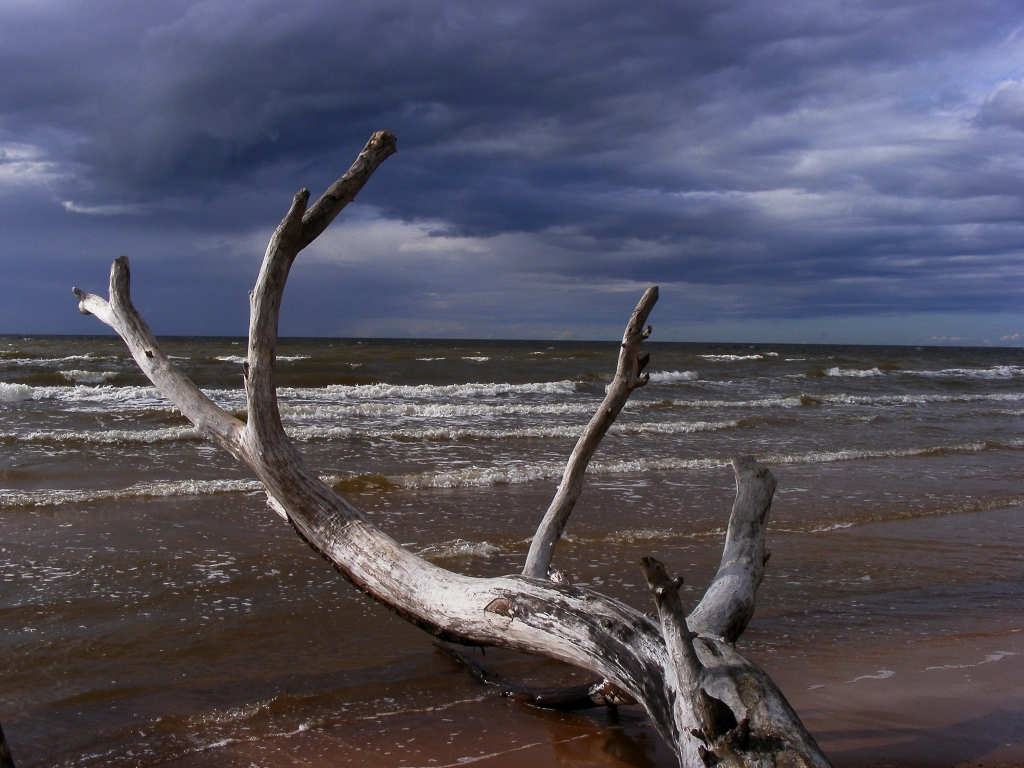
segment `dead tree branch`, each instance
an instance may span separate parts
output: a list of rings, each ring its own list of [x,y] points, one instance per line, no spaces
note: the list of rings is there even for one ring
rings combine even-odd
[[[776,485],[774,477],[751,456],[733,460],[737,493],[730,519],[721,563],[716,575],[701,601],[689,617],[690,626],[702,634],[720,637],[733,644],[739,638],[754,614],[756,592],[761,583],[770,554],[764,545],[767,519]]]
[[[448,571],[411,553],[373,525],[351,503],[337,495],[310,470],[283,431],[276,396],[275,367],[278,317],[284,286],[293,260],[359,191],[375,168],[396,150],[393,134],[377,132],[350,168],[307,212],[308,192],[301,190],[270,241],[252,298],[246,382],[248,417],[245,425],[216,406],[167,359],[131,303],[128,260],[122,256],[112,265],[109,300],[74,290],[83,312],[93,314],[119,332],[147,377],[207,436],[248,465],[264,484],[270,505],[292,523],[298,533],[357,587],[438,638],[467,645],[500,647],[556,659],[591,672],[642,704],[685,768],[712,766],[829,766],[827,761],[770,678],[738,653],[733,643],[753,610],[753,592],[763,573],[764,523],[775,482],[751,457],[736,464],[740,494],[731,521],[723,567],[696,615],[685,618],[675,585],[653,559],[644,564],[657,603],[661,622],[653,621],[631,607],[593,591],[544,579],[553,547],[578,496],[584,467],[631,391],[647,380],[640,375],[646,359],[636,351],[647,332],[641,329],[657,292],[647,292],[626,330],[616,378],[602,407],[570,462],[549,525],[539,532],[540,540],[551,545],[533,557],[531,574],[479,579]]]
[[[651,328],[644,325],[658,298],[658,287],[652,287],[647,290],[636,307],[623,335],[616,372],[603,401],[583,432],[572,452],[555,495],[532,540],[523,572],[524,577],[547,578],[556,544],[582,491],[586,469],[601,441],[634,390],[645,385],[650,377],[642,372],[649,360],[649,355],[640,353],[640,344],[651,334]]]

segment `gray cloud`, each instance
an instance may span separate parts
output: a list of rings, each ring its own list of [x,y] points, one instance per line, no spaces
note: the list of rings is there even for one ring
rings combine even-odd
[[[309,267],[313,285],[357,285],[379,308],[342,302],[334,326],[298,312],[294,332],[353,332],[345,319],[377,313],[392,334],[473,327],[508,335],[539,285],[615,298],[622,287],[661,282],[680,302],[661,311],[681,325],[690,317],[744,320],[878,317],[894,313],[1018,313],[1024,289],[1021,132],[1024,128],[1021,2],[837,2],[521,3],[484,8],[471,3],[194,2],[159,0],[151,3],[9,3],[0,17],[0,220],[9,236],[0,250],[8,307],[0,321],[9,330],[77,330],[71,319],[48,309],[50,281],[32,275],[88,268],[123,250],[152,264],[169,296],[194,285],[197,263],[211,291],[237,289],[295,188],[327,186],[373,131],[384,126],[398,133],[400,149],[360,196],[359,225],[345,230],[362,244],[342,260],[324,257]],[[188,322],[224,332],[241,326],[203,309]],[[153,310],[178,329],[170,299]],[[39,317],[35,324],[18,309],[22,295]],[[473,295],[485,296],[490,316],[474,309]],[[376,241],[389,243],[395,258],[383,258]]]

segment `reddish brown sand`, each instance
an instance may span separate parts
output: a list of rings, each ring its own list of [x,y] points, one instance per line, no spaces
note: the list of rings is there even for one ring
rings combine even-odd
[[[836,768],[930,768],[1024,766],[1024,633],[1010,631],[1001,634],[953,640],[918,641],[901,648],[844,647],[841,658],[808,654],[806,660],[774,665],[772,658],[760,659],[786,693]],[[378,718],[256,742],[228,744],[173,763],[184,768],[275,768],[289,766],[377,766],[384,768],[413,766],[495,768],[522,766],[667,768],[676,764],[671,754],[638,711],[623,710],[616,721],[603,712],[588,714],[545,713],[486,695],[483,699],[460,702],[439,710]]]

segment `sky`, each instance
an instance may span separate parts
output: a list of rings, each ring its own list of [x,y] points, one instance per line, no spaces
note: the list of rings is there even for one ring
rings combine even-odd
[[[616,339],[646,286],[661,286],[652,339],[666,341],[1021,345],[1024,324],[1024,3],[1004,0],[693,2],[345,0],[150,0],[146,2],[6,0],[0,10],[0,333],[99,333],[102,325],[77,313],[71,286],[104,293],[110,261],[123,253],[131,259],[135,302],[157,334],[245,334],[250,290],[270,234],[301,186],[318,195],[346,169],[374,130],[395,132],[400,150],[380,167],[356,200],[296,262],[284,300],[280,333],[295,336]]]

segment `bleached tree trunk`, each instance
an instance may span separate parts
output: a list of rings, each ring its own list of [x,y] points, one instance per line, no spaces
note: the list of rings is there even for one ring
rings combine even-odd
[[[751,457],[734,461],[737,491],[721,567],[700,604],[688,617],[677,590],[682,579],[671,579],[659,562],[646,557],[642,566],[657,607],[657,621],[593,590],[569,585],[556,573],[548,575],[554,549],[580,492],[587,463],[631,392],[646,382],[640,344],[651,331],[642,327],[657,298],[657,289],[648,290],[627,326],[616,375],[605,399],[573,453],[560,487],[535,537],[523,574],[480,579],[450,572],[416,556],[371,524],[357,508],[329,488],[309,469],[284,432],[277,404],[275,371],[278,316],[288,272],[298,253],[318,236],[358,192],[378,165],[396,151],[394,135],[384,131],[374,134],[348,171],[308,210],[309,191],[301,189],[271,239],[253,292],[245,380],[248,419],[243,423],[214,404],[165,355],[131,301],[128,259],[120,256],[112,265],[108,300],[74,289],[83,313],[92,314],[117,331],[148,378],[203,434],[250,467],[264,484],[270,506],[291,522],[298,534],[358,588],[441,640],[464,645],[500,647],[556,659],[591,672],[602,679],[587,696],[590,701],[612,704],[633,699],[642,704],[685,768],[705,766],[829,766],[827,761],[769,676],[739,654],[734,645],[753,612],[755,592],[763,575],[765,525],[776,481]]]

